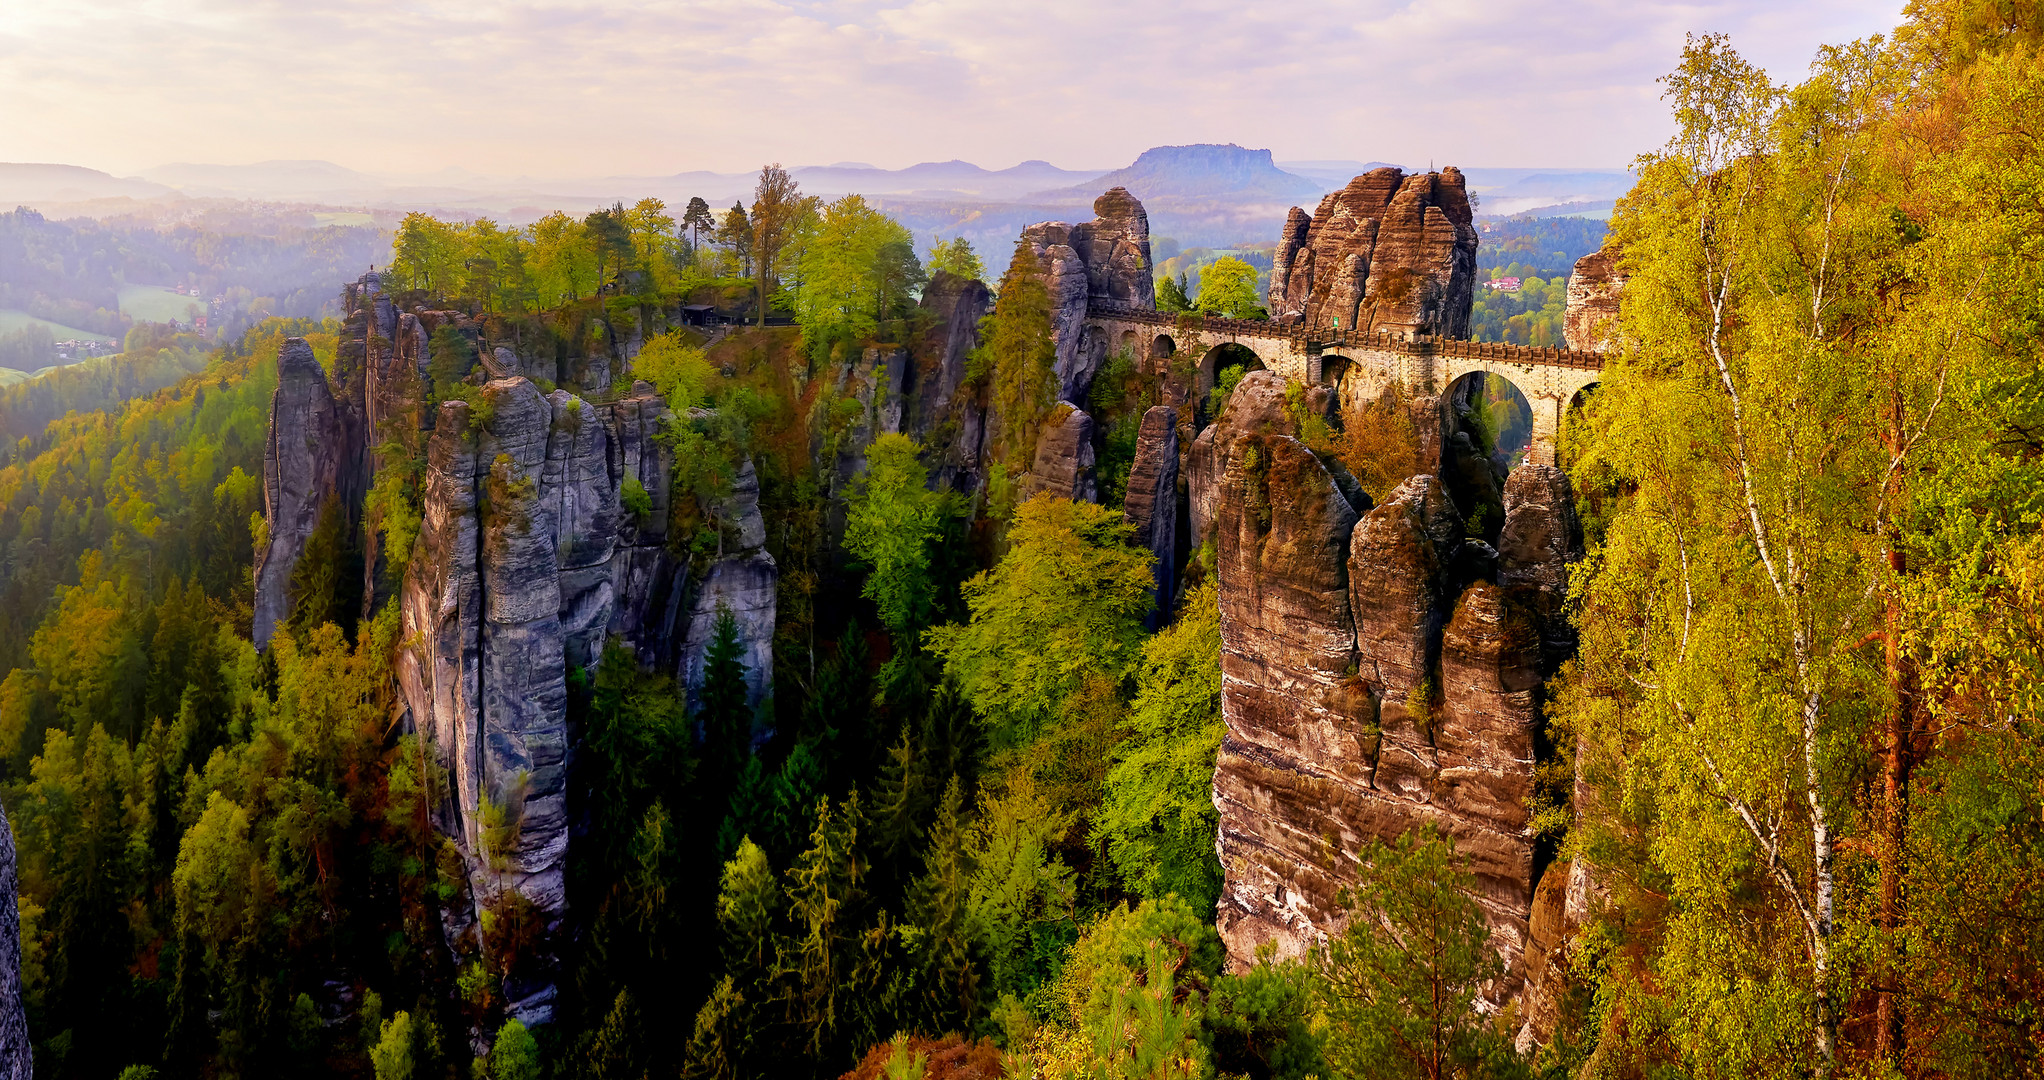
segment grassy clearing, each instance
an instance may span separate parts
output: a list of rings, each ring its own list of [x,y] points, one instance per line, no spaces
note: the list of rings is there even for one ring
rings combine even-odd
[[[375,225],[375,220],[370,214],[362,212],[315,212],[313,216],[317,225],[322,227],[329,226],[353,227]]]
[[[6,388],[28,380],[33,377],[30,373],[16,369],[0,367],[0,388]]]
[[[119,306],[122,313],[138,321],[149,322],[190,321],[192,307],[202,314],[208,310],[203,298],[180,295],[163,286],[129,284],[121,286],[119,293]]]
[[[32,325],[41,325],[47,328],[55,340],[90,340],[110,341],[117,340],[109,335],[84,330],[39,318],[17,309],[0,309],[0,335],[11,334]]]

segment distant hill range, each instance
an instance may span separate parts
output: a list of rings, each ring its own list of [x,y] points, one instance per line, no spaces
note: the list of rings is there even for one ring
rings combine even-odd
[[[998,256],[1025,224],[1050,219],[1079,220],[1100,191],[1125,186],[1149,206],[1154,234],[1216,247],[1274,239],[1286,206],[1314,208],[1322,195],[1387,162],[1340,160],[1274,161],[1271,151],[1226,143],[1152,147],[1120,170],[1066,169],[1036,159],[998,170],[955,159],[887,170],[856,161],[790,168],[803,191],[828,198],[857,192],[884,206],[924,237],[963,235]],[[414,175],[372,174],[321,160],[279,160],[237,165],[174,162],[125,178],[74,165],[0,164],[0,209],[29,204],[54,217],[130,214],[209,200],[246,200],[377,211],[423,210],[444,216],[489,216],[520,225],[558,209],[578,214],[615,202],[658,196],[677,210],[698,195],[720,210],[750,196],[758,172],[691,171],[664,175],[551,179],[489,177],[454,168]],[[1579,211],[1584,204],[1605,204],[1631,187],[1625,170],[1463,168],[1483,216]]]
[[[138,178],[118,178],[101,171],[73,165],[28,163],[0,163],[0,211],[22,204],[34,206],[52,203],[72,203],[111,198],[155,198],[174,194],[171,188]]]
[[[1143,152],[1132,165],[1091,179],[1086,185],[1042,193],[1046,197],[1075,196],[1090,199],[1109,187],[1123,187],[1144,201],[1173,198],[1315,201],[1331,187],[1323,182],[1277,168],[1268,149],[1248,149],[1232,144],[1195,144],[1152,148]]]

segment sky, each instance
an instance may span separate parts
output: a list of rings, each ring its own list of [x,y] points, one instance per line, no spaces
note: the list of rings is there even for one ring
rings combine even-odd
[[[1218,141],[1274,150],[1275,158],[1533,167],[1617,168],[1666,139],[1671,123],[1656,80],[1676,63],[1686,32],[1722,32],[1779,82],[1799,80],[1819,46],[1886,31],[1897,23],[1902,0],[1414,0],[1180,0],[1140,5],[1101,0],[400,0],[0,0],[0,161],[63,162],[130,176],[164,163],[322,159],[382,175],[590,177],[859,161],[887,168],[959,158],[995,169],[1038,158],[1069,168],[1119,168],[1148,146]]]

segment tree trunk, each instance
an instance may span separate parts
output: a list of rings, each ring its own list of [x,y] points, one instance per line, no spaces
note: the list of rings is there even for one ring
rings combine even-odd
[[[1914,698],[1913,675],[1900,645],[1904,622],[1898,590],[1906,570],[1906,554],[1899,546],[1899,527],[1891,525],[1887,556],[1891,581],[1886,604],[1884,661],[1891,700],[1885,737],[1877,920],[1880,932],[1880,970],[1876,1003],[1875,1060],[1898,1067],[1902,1048],[1900,1023],[1895,1004],[1895,991],[1899,976],[1895,937],[1900,929],[1900,882],[1906,833]],[[1906,441],[1900,392],[1892,398],[1886,442],[1891,455],[1901,455]]]

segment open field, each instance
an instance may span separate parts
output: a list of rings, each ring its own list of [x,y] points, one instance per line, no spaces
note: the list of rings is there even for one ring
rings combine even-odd
[[[56,340],[82,340],[89,339],[105,341],[117,340],[111,336],[79,329],[36,317],[16,309],[0,309],[0,335],[13,333],[31,325],[39,324],[45,326]]]
[[[318,226],[339,226],[348,227],[375,225],[375,220],[370,214],[362,212],[315,212],[313,216]]]
[[[179,295],[165,286],[129,284],[121,286],[119,293],[119,304],[121,312],[139,321],[151,322],[188,321],[192,315],[188,309],[195,305],[201,314],[208,310],[203,298]]]

